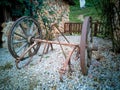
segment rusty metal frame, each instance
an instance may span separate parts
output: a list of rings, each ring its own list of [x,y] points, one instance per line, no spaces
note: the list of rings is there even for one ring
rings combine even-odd
[[[16,65],[18,69],[20,69],[18,65],[18,64],[24,57],[27,53],[28,52],[32,49],[30,48],[32,48],[36,45],[43,43],[45,43],[45,44],[41,57],[39,61],[41,61],[43,56],[43,54],[47,53],[49,48],[49,44],[50,45],[52,50],[53,50],[53,48],[52,44],[56,44],[60,45],[61,49],[66,60],[65,65],[61,68],[65,68],[64,69],[65,72],[67,67],[67,66],[69,63],[68,62],[70,61],[70,57],[71,57],[73,52],[74,52],[77,47],[79,50],[76,51],[79,51],[80,50],[79,44],[74,44],[70,43],[64,35],[59,29],[57,25],[58,24],[53,24],[52,27],[56,28],[64,38],[66,41],[67,42],[60,42],[58,38],[57,37],[57,41],[51,41],[47,40],[37,39],[32,38],[32,41],[35,42],[31,45],[29,46],[31,47],[27,48],[27,50],[23,53],[22,54],[19,58],[16,58]],[[62,45],[71,47],[75,47],[74,48],[70,53],[68,57],[67,58],[62,47]],[[28,65],[27,63],[25,66]],[[63,70],[63,69],[59,69],[62,70]]]

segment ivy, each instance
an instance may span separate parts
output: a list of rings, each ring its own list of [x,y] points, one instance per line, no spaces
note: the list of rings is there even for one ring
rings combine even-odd
[[[118,0],[101,0],[95,1],[97,0],[91,0],[91,1],[94,5],[96,9],[100,9],[101,12],[99,14],[101,15],[101,19],[104,24],[103,27],[106,29],[101,32],[104,32],[104,36],[111,38],[113,47],[113,51],[116,52],[120,53],[120,34],[119,36],[120,30],[120,9],[119,11],[120,5],[120,1]]]
[[[11,8],[12,16],[17,16],[15,17],[25,15],[26,16],[30,16],[37,17],[37,10],[40,10],[42,8],[43,4],[43,0],[15,0],[15,2],[12,1],[14,0],[2,0],[1,2],[0,0],[0,5],[4,7],[8,7],[9,6]],[[19,7],[20,8],[15,8],[15,7],[18,3]]]
[[[29,16],[31,16],[38,17],[37,12],[39,9],[40,11],[43,5],[43,0],[38,0],[32,1],[28,0],[30,1],[27,0],[24,0],[23,3],[25,6],[25,10],[24,15]]]

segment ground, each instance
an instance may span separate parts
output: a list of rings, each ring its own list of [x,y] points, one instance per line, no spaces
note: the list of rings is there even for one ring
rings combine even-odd
[[[66,72],[63,76],[63,82],[60,81],[59,69],[61,68],[64,61],[64,57],[60,48],[58,45],[54,45],[54,49],[53,51],[49,51],[49,53],[44,55],[42,60],[43,61],[39,62],[41,55],[41,48],[39,51],[33,58],[33,60],[27,67],[20,69],[20,70],[16,68],[14,60],[15,60],[10,54],[8,50],[5,48],[0,48],[0,90],[119,90],[120,86],[120,54],[116,54],[111,51],[112,47],[111,45],[112,45],[111,41],[109,39],[94,37],[93,42],[98,45],[98,51],[94,51],[92,55],[92,59],[90,67],[88,71],[88,75],[87,76],[83,76],[81,72],[80,65],[79,67],[80,60],[72,60],[72,66],[73,71],[71,74],[68,72]],[[80,36],[78,36],[74,35],[76,36],[71,36],[67,37],[71,40],[71,43],[79,43],[80,41]],[[66,47],[65,47],[64,47],[66,54],[70,49]],[[61,37],[60,40],[64,41]]]

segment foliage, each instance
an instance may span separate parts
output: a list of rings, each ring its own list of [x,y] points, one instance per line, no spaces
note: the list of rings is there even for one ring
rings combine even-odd
[[[23,2],[25,5],[25,10],[24,14],[28,16],[32,16],[37,17],[37,10],[39,9],[40,10],[42,8],[43,4],[43,0],[38,0],[30,2],[30,1],[27,0]]]
[[[93,19],[94,20],[99,20],[100,18],[99,14],[98,13],[94,7],[92,6],[88,7],[90,6],[86,6],[84,9],[80,9],[79,0],[75,0],[76,5],[72,6],[70,6],[70,9],[69,18],[71,22],[82,22],[79,17],[81,15],[85,16],[83,17],[87,16],[91,16]],[[86,5],[88,3],[91,4],[89,2],[86,1]]]
[[[111,38],[113,45],[113,50],[116,52],[120,52],[120,10],[119,12],[120,5],[120,1],[118,0],[101,0],[95,1],[97,0],[92,0],[91,3],[93,3],[96,9],[98,9],[99,7],[100,11],[99,14],[101,15],[101,19],[104,24],[103,27],[105,28],[103,32],[104,32],[104,35]]]
[[[1,2],[0,0],[0,5],[5,7],[8,6],[12,8],[11,13],[12,11],[12,16],[23,16],[21,15],[32,16],[37,17],[37,13],[36,15],[38,9],[41,9],[43,5],[43,0],[17,0],[14,2],[11,0],[2,0]],[[16,8],[15,6],[16,6],[16,4],[17,4],[20,6]]]
[[[113,51],[118,52],[120,52],[120,8],[119,10],[120,6],[120,1],[118,0],[86,0],[86,8],[82,9],[79,8],[79,0],[74,0],[76,4],[75,6],[70,6],[70,17],[69,15],[70,21],[79,22],[81,21],[78,18],[79,15],[81,14],[85,16],[92,16],[93,18],[93,20],[100,20],[102,22],[102,26],[100,27],[102,31],[103,32],[101,36],[106,37],[107,37],[111,38],[113,45]]]
[[[11,4],[12,3],[8,0],[1,0],[0,2],[0,6],[10,6]]]

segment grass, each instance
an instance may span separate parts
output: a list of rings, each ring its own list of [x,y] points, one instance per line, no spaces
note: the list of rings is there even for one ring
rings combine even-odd
[[[70,22],[83,22],[79,19],[81,18],[77,18],[81,15],[83,15],[83,17],[87,16],[91,16],[93,20],[99,20],[100,18],[100,17],[97,10],[96,11],[95,7],[91,6],[92,7],[88,6],[87,6],[84,8],[82,10],[78,4],[74,6],[70,6],[70,10],[69,17]]]
[[[13,66],[11,62],[7,62],[4,66],[0,66],[0,70],[7,70],[12,68]]]
[[[35,87],[37,87],[38,82],[34,80],[32,81],[31,79],[30,84],[30,89],[28,90],[34,90]]]

